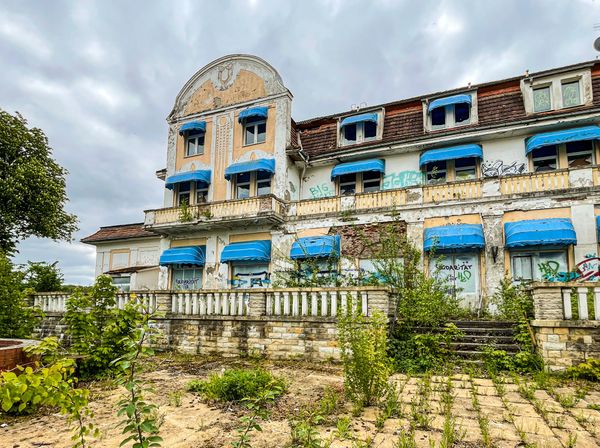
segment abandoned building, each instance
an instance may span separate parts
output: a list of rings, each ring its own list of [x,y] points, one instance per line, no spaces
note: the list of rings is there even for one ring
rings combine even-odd
[[[155,173],[164,184],[164,203],[145,213],[144,222],[104,227],[81,241],[97,247],[96,274],[108,273],[122,290],[215,290],[269,286],[279,267],[310,257],[336,259],[338,271],[371,272],[374,268],[370,254],[361,250],[356,228],[377,234],[377,226],[392,221],[424,254],[424,268],[454,284],[466,307],[479,308],[504,277],[551,281],[594,280],[598,278],[598,224],[600,220],[600,125],[600,62],[594,61],[391,102],[297,122],[292,119],[292,95],[275,69],[257,56],[233,55],[216,60],[200,70],[183,86],[168,117],[169,131],[165,168]],[[428,257],[431,250],[444,257]]]

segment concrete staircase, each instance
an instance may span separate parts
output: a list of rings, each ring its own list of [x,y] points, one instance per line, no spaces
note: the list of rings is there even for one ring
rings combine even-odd
[[[514,341],[515,330],[516,322],[492,321],[472,320],[474,321],[456,321],[452,322],[463,332],[463,335],[451,344],[453,351],[461,358],[475,360],[481,357],[485,346],[492,346],[500,350],[504,350],[509,354],[519,352],[519,347]]]

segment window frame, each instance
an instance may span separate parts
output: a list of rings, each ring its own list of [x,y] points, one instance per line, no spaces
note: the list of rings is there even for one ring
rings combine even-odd
[[[229,273],[229,284],[232,289],[259,288],[269,287],[271,283],[271,267],[269,262],[256,263],[240,262],[238,263],[232,262],[228,263],[229,267],[228,269]],[[241,285],[237,286],[234,283],[234,278],[236,275],[236,268],[245,267],[253,267],[251,266],[262,267],[266,267],[265,271],[266,273],[266,279],[262,281],[268,285],[265,285],[252,286],[252,279],[250,286],[245,286]]]
[[[205,281],[204,266],[180,265],[174,265],[170,270],[170,281],[169,283],[172,290],[180,291],[184,291],[199,290],[203,289],[204,281]],[[200,271],[200,287],[192,289],[180,288],[175,287],[175,271]]]
[[[184,154],[184,158],[197,156],[204,155],[205,147],[205,132],[197,132],[199,133],[190,134],[185,136],[184,147],[185,147]],[[196,142],[194,145],[195,151],[192,155],[188,152],[189,146],[189,140],[195,140]],[[202,145],[199,144],[200,138],[202,139]]]
[[[431,162],[426,164],[422,171],[424,174],[424,186],[436,186],[451,182],[467,182],[477,180],[481,178],[481,159],[477,157],[467,157],[469,158],[450,159],[437,162]],[[466,179],[459,179],[456,175],[456,160],[470,159],[470,158],[474,159],[474,164],[475,172],[474,177]],[[429,166],[437,164],[445,161],[447,167],[443,170],[438,170],[438,172],[445,172],[445,177],[443,181],[435,182],[430,182],[429,176],[430,174]]]
[[[267,139],[267,118],[261,118],[255,119],[251,117],[243,121],[242,132],[242,138],[243,146],[250,146],[265,143]],[[247,142],[247,128],[254,127],[254,137],[252,142]],[[264,138],[262,141],[258,141],[259,139],[259,135],[258,128],[261,124],[265,126],[264,134]]]
[[[378,109],[376,110],[361,110],[352,115],[345,116],[339,118],[337,124],[338,128],[337,137],[338,146],[348,146],[381,140],[383,134],[383,130],[385,114],[385,109]],[[356,132],[356,140],[347,140],[345,136],[345,129],[347,126],[342,126],[341,123],[345,118],[363,114],[364,113],[377,113],[377,121],[375,124],[375,135],[372,137],[365,137],[365,121],[354,123],[348,126],[355,126]]]
[[[131,275],[111,275],[111,281],[114,286],[118,288],[119,292],[130,292],[131,290]],[[122,279],[127,279],[127,283],[115,283],[116,278],[117,279],[121,280]],[[126,288],[122,286],[126,285]]]
[[[535,276],[537,268],[536,263],[537,259],[539,263],[539,254],[560,253],[564,255],[565,267],[565,272],[570,272],[570,247],[562,248],[536,248],[534,247],[529,250],[525,249],[509,250],[510,269],[511,279],[514,283],[533,281],[543,281],[543,275],[540,275],[540,278],[536,280]],[[523,278],[519,279],[515,278],[515,273],[514,258],[525,258],[530,256],[530,266],[532,278],[527,280]]]
[[[383,187],[383,177],[382,173],[377,173],[379,178],[375,179],[368,179],[367,182],[375,182],[377,179],[379,183],[379,189],[372,191],[365,191],[365,183],[364,174],[367,172],[360,172],[358,173],[353,173],[337,177],[335,181],[336,188],[336,192],[338,196],[350,196],[358,194],[363,194],[376,193],[382,191]],[[342,193],[342,185],[350,185],[354,184],[354,193]],[[354,175],[354,182],[350,182],[350,181],[342,183],[340,179],[344,176],[351,176]]]
[[[532,107],[533,113],[542,113],[554,110],[555,108],[555,101],[553,93],[553,86],[551,82],[550,83],[546,82],[547,83],[543,83],[532,85],[531,89],[532,93]],[[548,109],[540,110],[536,110],[535,95],[535,90],[541,90],[543,89],[548,89],[549,96],[550,102]]]
[[[561,104],[562,108],[569,108],[576,107],[580,106],[584,104],[584,99],[582,93],[582,80],[580,76],[579,77],[560,79]],[[569,105],[565,105],[564,88],[565,84],[574,84],[577,83],[578,87],[579,101],[577,104]]]
[[[182,196],[188,195],[187,196],[187,204],[185,204],[189,206],[191,205],[192,191],[192,182],[188,181],[189,182],[182,182],[177,184],[176,206],[180,207],[183,206],[182,200]],[[181,186],[186,183],[189,187],[189,189],[184,191],[181,190]]]
[[[203,182],[195,181],[189,181],[190,189],[187,191],[181,193],[180,187],[182,183],[178,183],[176,187],[176,191],[174,195],[173,204],[174,207],[182,207],[181,196],[187,194],[189,195],[188,200],[188,206],[192,206],[197,205],[206,204],[210,202],[210,184],[206,185],[206,187],[198,190],[198,184],[201,184]],[[205,191],[206,201],[202,202],[198,201],[198,191]]]
[[[569,167],[569,154],[567,151],[567,143],[562,143],[555,145],[547,145],[556,147],[556,167],[554,170],[540,171],[535,171],[533,154],[535,150],[531,151],[527,156],[529,168],[529,173],[535,174],[536,173],[552,172],[569,169],[586,169],[595,166],[599,158],[599,144],[594,140],[590,140],[591,148],[591,158],[592,156],[591,164],[578,167]],[[585,151],[581,151],[574,154],[583,154]]]
[[[258,194],[259,183],[265,183],[268,181],[265,179],[258,179],[258,173],[261,171],[255,171],[247,173],[241,173],[234,176],[232,180],[232,200],[241,200],[250,199],[256,197],[267,196],[273,194],[272,187],[273,189],[273,174],[263,171],[262,172],[268,173],[269,177],[269,193]],[[241,174],[249,174],[249,196],[246,198],[239,198],[238,195],[238,176]],[[242,185],[246,185],[245,181]]]

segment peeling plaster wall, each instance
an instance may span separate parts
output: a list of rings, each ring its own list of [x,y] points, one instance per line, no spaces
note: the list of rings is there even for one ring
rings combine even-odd
[[[316,166],[308,168],[302,181],[302,195],[301,199],[314,199],[326,197],[335,196],[336,192],[335,184],[331,179],[331,171],[335,165],[327,165],[325,166]]]
[[[119,241],[100,243],[96,243],[96,258],[95,275],[97,276],[111,270],[110,261],[111,251],[118,251],[129,250],[129,258],[127,266],[118,266],[121,267],[148,266],[157,265],[160,252],[160,237],[147,239]]]

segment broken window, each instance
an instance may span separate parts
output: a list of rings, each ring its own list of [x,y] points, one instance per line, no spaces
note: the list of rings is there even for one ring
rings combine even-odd
[[[594,143],[590,140],[585,141],[579,141],[566,143],[566,147],[568,166],[570,168],[574,168],[590,166],[593,164],[593,155]]]
[[[426,178],[427,184],[440,184],[446,182],[447,172],[447,161],[438,161],[426,164]]]
[[[177,206],[178,205],[180,206],[184,204],[190,205],[191,182],[183,182],[178,184]]]
[[[537,173],[538,172],[544,172],[549,171],[556,170],[558,166],[557,146],[553,145],[551,146],[546,146],[534,149],[531,153],[532,157],[533,171]]]

